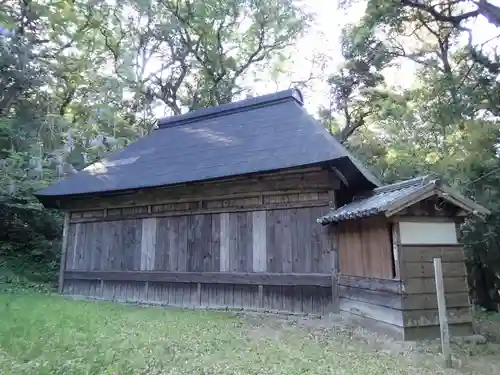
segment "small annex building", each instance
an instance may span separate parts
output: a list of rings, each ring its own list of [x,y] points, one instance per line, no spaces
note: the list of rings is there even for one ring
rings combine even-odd
[[[484,217],[489,214],[488,210],[446,186],[433,176],[424,176],[409,180],[376,188],[353,198],[352,202],[332,210],[317,221],[323,225],[331,226],[339,261],[337,278],[340,310],[363,325],[385,332],[395,337],[410,340],[440,336],[433,258],[441,258],[448,321],[451,334],[460,336],[472,334],[472,314],[467,279],[464,250],[458,241],[458,226],[468,214]]]
[[[463,251],[458,243],[455,224],[467,214],[486,216],[489,211],[427,176],[385,187],[318,122],[304,110],[301,92],[292,89],[159,120],[157,129],[120,151],[37,193],[37,198],[47,207],[65,211],[65,218],[59,286],[60,293],[99,299],[173,306],[279,311],[325,315],[341,310],[359,322],[406,339],[437,334],[437,308],[431,258],[441,255],[452,333],[470,333],[471,319]]]

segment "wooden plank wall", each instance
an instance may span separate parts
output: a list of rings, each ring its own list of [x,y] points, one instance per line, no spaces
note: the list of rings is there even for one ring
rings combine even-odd
[[[61,207],[71,210],[65,270],[64,293],[87,295],[102,298],[159,301],[181,306],[214,306],[262,308],[319,313],[332,304],[331,289],[332,259],[329,229],[318,224],[315,219],[327,213],[332,202],[332,192],[338,185],[338,179],[327,170],[316,166],[223,180],[131,192],[119,195],[61,202]],[[239,276],[247,273],[262,274],[268,282],[272,275],[317,275],[327,278],[328,284],[270,284],[265,282],[248,285]],[[183,280],[160,281],[149,279],[148,272],[163,273],[164,277],[182,274]],[[108,279],[117,272],[138,272],[139,279]],[[81,279],[82,273],[102,272],[101,278]],[[221,283],[222,275],[238,279],[233,284]],[[211,280],[194,281],[201,274],[210,275]]]
[[[332,311],[331,286],[309,286],[249,285],[206,283],[180,283],[124,281],[123,282],[111,281],[104,282],[97,280],[66,280],[63,293],[71,295],[78,295],[98,299],[110,300],[120,302],[139,303],[188,308],[209,308],[281,312],[325,315]]]
[[[403,304],[405,311],[405,327],[433,326],[439,324],[433,264],[433,257],[441,257],[442,261],[446,304],[449,324],[463,324],[472,322],[472,316],[468,290],[464,253],[461,245],[435,246],[430,245],[422,246],[401,245],[401,276],[404,295]]]
[[[330,238],[327,233],[328,228],[317,224],[315,219],[326,213],[329,207],[310,207],[293,209],[196,215],[97,222],[73,223],[69,225],[66,261],[66,270],[143,270],[204,272],[263,272],[286,273],[321,273],[330,274],[332,270]]]
[[[312,206],[328,205],[330,200],[329,192],[339,187],[339,180],[333,173],[319,167],[297,168],[270,173],[265,173],[252,176],[243,176],[205,182],[185,184],[162,188],[141,189],[116,195],[108,195],[100,197],[90,196],[77,199],[60,201],[60,208],[71,211],[71,222],[82,222],[112,220],[132,218],[156,217],[202,213],[254,211],[259,209],[272,208],[308,207]]]
[[[151,218],[113,221],[72,223],[69,227],[66,263],[66,275],[81,271],[119,271],[185,272],[185,277],[192,277],[192,282],[134,281],[131,276],[129,281],[110,281],[97,276],[93,281],[69,277],[65,278],[63,293],[128,302],[138,302],[187,307],[199,307],[281,311],[300,313],[324,314],[333,311],[331,280],[331,249],[328,228],[317,224],[314,220],[328,211],[328,207],[293,208],[292,209]],[[257,285],[219,283],[225,272],[229,277],[239,272],[248,272],[269,279],[269,274],[296,275],[321,275],[327,279],[328,283],[300,285],[300,281],[291,285],[266,285],[265,281]],[[201,272],[204,276],[211,272],[218,273],[213,282],[197,282],[193,275]]]
[[[364,322],[359,323],[367,323],[368,326],[377,324],[384,326],[384,331],[402,338],[404,326],[402,290],[402,285],[400,280],[380,279],[340,275],[339,282],[340,310],[364,319]]]
[[[390,225],[386,218],[379,217],[373,217],[364,219],[341,222],[338,227],[339,241],[338,239],[339,253],[340,273],[344,275],[391,279],[393,278],[393,267]]]
[[[433,257],[441,257],[443,264],[443,271],[448,318],[451,329],[470,333],[472,318],[467,285],[464,253],[460,246],[414,246],[402,245],[401,250],[401,280],[392,280],[340,275],[339,280],[340,310],[364,319],[362,323],[373,326],[379,323],[383,324],[385,330],[401,338],[408,339],[437,337],[439,333],[439,324],[433,265]]]

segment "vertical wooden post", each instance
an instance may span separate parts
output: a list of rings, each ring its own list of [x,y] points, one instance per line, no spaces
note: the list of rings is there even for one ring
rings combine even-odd
[[[144,287],[144,301],[148,301],[149,300],[148,296],[149,292],[149,283],[150,282],[146,281]]]
[[[202,301],[201,292],[201,283],[197,283],[197,302],[198,306],[201,306],[202,304],[201,299]]]
[[[338,254],[337,250],[334,250],[332,255],[334,268],[333,267],[332,274],[332,301],[333,313],[339,313],[340,311],[340,304],[339,287],[338,272],[337,268],[338,260]]]
[[[155,260],[156,244],[157,240],[156,236],[157,222],[157,218],[146,218],[142,220],[142,226],[140,250],[141,254],[140,263],[140,270],[153,270],[155,265]]]
[[[334,209],[335,207],[335,201],[336,203],[335,195],[335,191],[333,190],[329,190],[328,192],[328,196],[329,204],[330,208]]]
[[[394,269],[395,272],[394,277],[399,280],[401,278],[400,263],[399,257],[400,241],[399,226],[399,222],[392,222],[392,243],[393,247],[392,249],[393,253]]]
[[[451,353],[449,331],[448,323],[447,319],[445,298],[444,289],[443,277],[442,270],[441,258],[434,258],[434,267],[436,290],[438,306],[438,310],[440,326],[441,340],[442,350],[444,358],[445,363],[445,367],[450,368],[452,367]]]
[[[340,313],[340,306],[339,283],[339,242],[339,229],[338,224],[334,225],[330,225],[330,230],[329,228],[328,234],[333,241],[332,245],[332,301],[333,313]]]
[[[221,213],[220,216],[220,272],[228,272],[230,268],[230,248],[229,250],[230,244],[230,235],[231,237],[230,228],[229,213]]]
[[[63,293],[64,274],[66,259],[69,226],[70,214],[69,212],[65,212],[63,228],[62,240],[62,244],[60,264],[58,291],[61,295],[62,291]]]
[[[254,272],[265,272],[267,269],[267,265],[266,232],[266,211],[253,211],[252,214],[252,239],[253,269]]]
[[[258,304],[259,308],[263,308],[264,304],[263,303],[263,285],[258,285]]]

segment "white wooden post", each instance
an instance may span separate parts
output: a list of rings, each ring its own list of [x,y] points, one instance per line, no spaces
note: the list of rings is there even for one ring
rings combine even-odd
[[[450,368],[452,367],[451,352],[449,330],[446,311],[446,307],[444,289],[443,276],[442,269],[441,258],[433,258],[434,265],[435,281],[438,306],[438,311],[441,337],[442,351],[444,358],[445,367]]]

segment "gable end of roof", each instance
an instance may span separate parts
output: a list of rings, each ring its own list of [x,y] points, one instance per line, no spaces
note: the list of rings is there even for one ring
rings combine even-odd
[[[356,197],[352,202],[340,207],[317,219],[318,223],[325,225],[346,220],[357,219],[377,215],[383,215],[389,217],[418,202],[433,196],[437,196],[466,211],[476,216],[484,218],[490,214],[489,210],[454,190],[441,184],[440,180],[432,176],[423,176],[373,189],[363,196]]]

